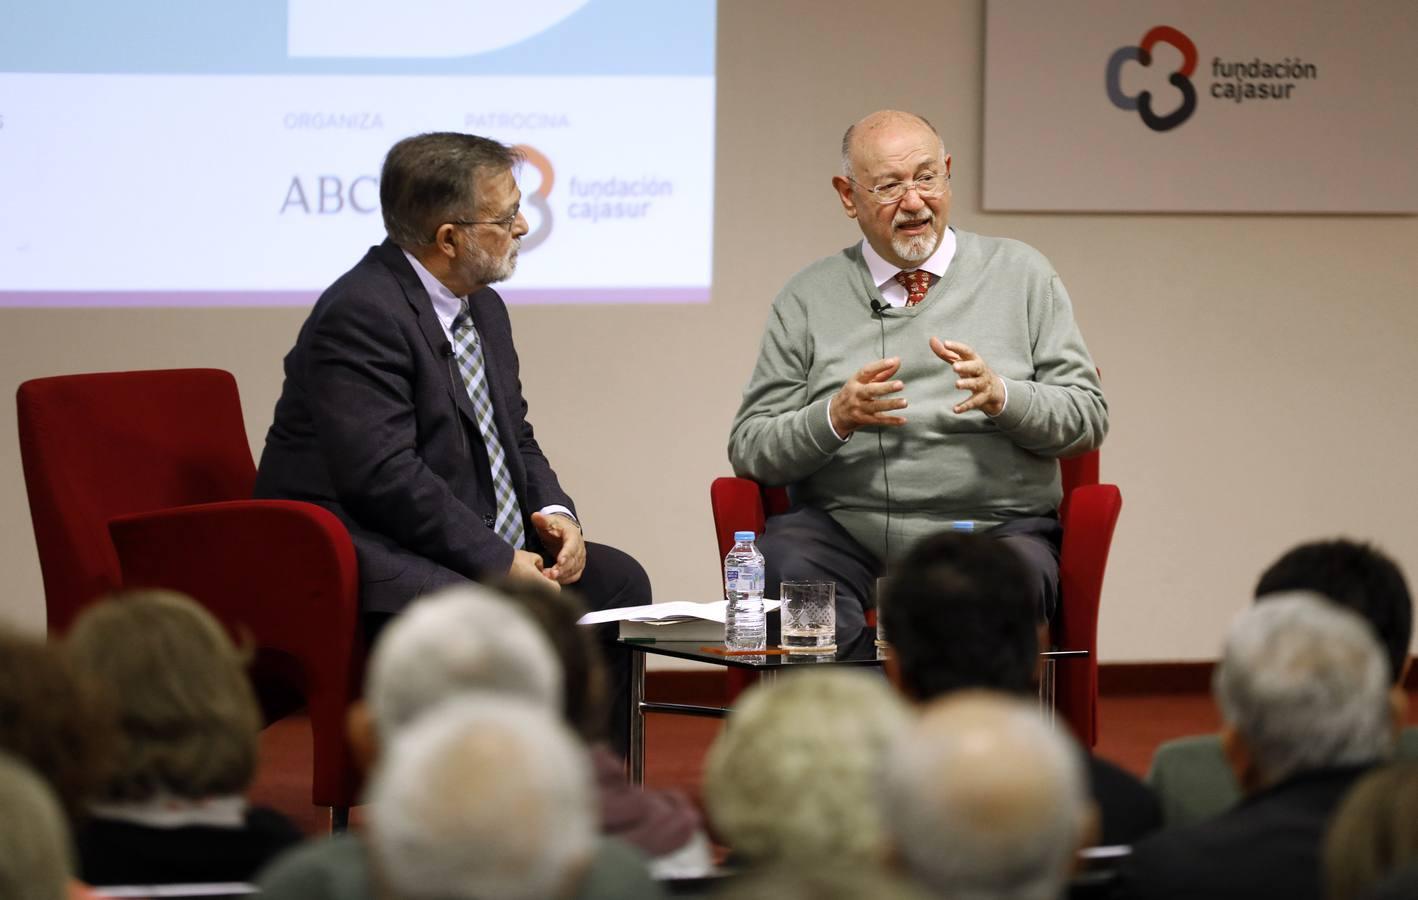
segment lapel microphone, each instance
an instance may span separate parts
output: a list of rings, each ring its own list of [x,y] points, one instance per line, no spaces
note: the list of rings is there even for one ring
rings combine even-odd
[[[885,310],[890,308],[889,306],[874,298],[870,302],[870,306],[873,314],[880,315]]]

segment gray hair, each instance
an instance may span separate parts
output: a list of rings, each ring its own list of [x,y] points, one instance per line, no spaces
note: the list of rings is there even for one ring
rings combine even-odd
[[[1084,840],[1090,809],[1080,751],[1064,732],[1045,723],[1035,704],[998,694],[962,691],[930,704],[915,728],[896,745],[888,762],[881,800],[896,849],[919,881],[938,894],[958,900],[1051,900],[1061,895],[1076,852]]]
[[[407,138],[392,146],[385,159],[380,180],[381,210],[387,234],[393,242],[406,249],[429,245],[439,225],[452,220],[474,218],[477,211],[476,180],[481,172],[502,172],[521,162],[521,156],[515,149],[488,138],[453,132],[433,132]]]
[[[851,145],[857,126],[862,122],[858,122],[849,126],[844,133],[841,142],[841,158],[842,176],[850,180],[854,175],[851,159]],[[939,132],[933,124],[923,116],[913,113],[902,112],[897,115],[909,118],[914,118],[926,126],[937,138],[941,144],[942,153],[944,153],[944,144]]]
[[[7,754],[0,753],[0,810],[4,810],[6,822],[0,829],[0,897],[30,900],[64,900],[69,896],[68,884],[72,868],[66,824],[57,799],[46,783],[28,767]]]
[[[1367,623],[1354,613],[1306,592],[1271,598],[1244,611],[1231,626],[1213,682],[1213,692],[1225,721],[1236,729],[1247,745],[1264,784],[1271,784],[1307,770],[1372,762],[1391,755],[1394,740],[1388,701],[1389,681],[1384,654]]]
[[[409,900],[540,900],[567,894],[591,860],[597,839],[598,811],[590,764],[583,748],[552,710],[534,708],[510,698],[487,695],[454,699],[413,724],[398,737],[371,786],[370,846],[377,872],[397,896]]]
[[[375,648],[367,677],[367,700],[381,740],[388,741],[423,712],[452,697],[474,691],[486,691],[510,696],[554,712],[560,711],[562,694],[560,665],[546,636],[528,615],[488,587],[472,584],[445,589],[413,604],[387,626]]]
[[[883,856],[886,837],[881,814],[873,802],[885,752],[909,719],[904,705],[881,677],[853,671],[828,670],[797,673],[747,693],[708,752],[704,778],[704,800],[715,826],[741,854],[756,861],[809,858],[875,860]]]

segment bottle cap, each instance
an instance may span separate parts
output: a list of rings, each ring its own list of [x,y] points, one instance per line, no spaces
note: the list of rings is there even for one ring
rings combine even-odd
[[[756,536],[754,532],[750,531],[736,531],[734,534],[734,538],[735,542],[740,542],[753,541]]]

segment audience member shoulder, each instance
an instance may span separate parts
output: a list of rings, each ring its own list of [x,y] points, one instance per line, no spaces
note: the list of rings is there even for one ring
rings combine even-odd
[[[368,857],[363,845],[355,835],[345,833],[299,845],[280,856],[258,874],[256,881],[263,897],[269,900],[356,900],[373,894],[369,881]]]

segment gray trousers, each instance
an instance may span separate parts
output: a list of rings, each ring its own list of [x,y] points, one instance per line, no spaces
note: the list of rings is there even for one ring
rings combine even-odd
[[[884,574],[885,564],[862,546],[828,514],[814,507],[800,506],[780,515],[769,518],[758,544],[765,557],[765,596],[778,597],[780,583],[785,580],[830,580],[836,582],[836,629],[839,646],[856,638],[865,626],[865,610],[875,605],[875,580]],[[1006,541],[1020,556],[1029,571],[1041,622],[1051,619],[1057,609],[1059,590],[1059,551],[1062,533],[1057,517],[1027,517],[1002,524],[984,534]]]

